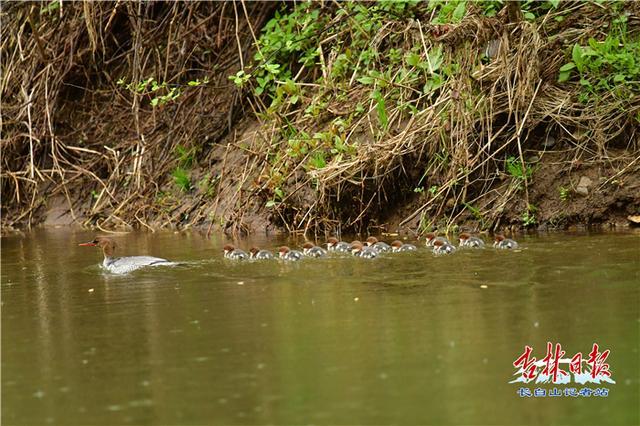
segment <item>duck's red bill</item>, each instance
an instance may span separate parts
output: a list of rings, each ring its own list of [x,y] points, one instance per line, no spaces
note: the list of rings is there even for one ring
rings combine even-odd
[[[79,246],[95,246],[97,245],[92,242],[89,242],[85,243],[80,243]]]

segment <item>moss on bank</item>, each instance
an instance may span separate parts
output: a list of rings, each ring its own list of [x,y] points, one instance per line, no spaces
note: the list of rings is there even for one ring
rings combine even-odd
[[[584,205],[577,190],[582,166],[600,171],[587,173],[598,182],[588,189],[586,209],[597,209],[599,204],[625,203],[592,220],[603,222],[638,208],[639,196],[633,190],[639,172],[637,130],[640,119],[638,45],[639,12],[635,2],[544,2],[458,1],[412,2],[263,4],[166,4],[119,7],[101,4],[86,12],[80,5],[70,4],[56,25],[44,11],[35,19],[33,5],[13,8],[20,35],[7,43],[10,54],[2,66],[25,75],[22,85],[3,85],[3,94],[33,94],[39,115],[24,129],[30,111],[17,103],[8,109],[18,117],[7,126],[10,142],[3,163],[3,224],[37,220],[49,193],[57,191],[82,210],[88,221],[104,227],[209,224],[232,230],[250,230],[272,223],[293,232],[408,227],[419,232],[465,224],[484,230],[510,225],[532,226],[591,222],[589,213],[557,219],[553,200]],[[16,62],[22,45],[31,47],[29,71]],[[65,51],[65,40],[73,40],[85,50]],[[65,72],[46,67],[72,59]],[[50,42],[39,56],[39,44],[48,37]],[[82,120],[64,120],[69,113],[79,114]],[[75,144],[78,133],[89,135]],[[54,74],[44,79],[42,69]],[[67,32],[54,33],[58,25]]]

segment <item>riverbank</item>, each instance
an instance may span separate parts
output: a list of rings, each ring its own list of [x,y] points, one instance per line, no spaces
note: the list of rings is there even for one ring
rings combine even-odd
[[[289,232],[408,232],[416,235],[431,230],[563,229],[572,226],[629,226],[640,212],[640,171],[638,69],[628,57],[638,57],[640,14],[636,3],[529,4],[449,1],[433,7],[412,2],[330,5],[316,3],[293,6],[273,3],[114,4],[11,4],[8,30],[16,30],[4,41],[3,69],[21,78],[3,84],[4,111],[2,177],[2,228],[74,223],[106,229],[197,227],[230,233]]]

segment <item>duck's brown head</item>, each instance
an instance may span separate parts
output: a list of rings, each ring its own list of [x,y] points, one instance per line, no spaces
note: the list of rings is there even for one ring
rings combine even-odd
[[[437,237],[437,234],[432,232],[425,234],[427,241],[431,241]]]
[[[332,247],[338,244],[339,240],[334,237],[331,237],[327,239],[327,245],[328,247]]]
[[[363,246],[361,242],[356,240],[351,243],[351,252],[355,254],[363,250]]]
[[[102,248],[103,252],[105,256],[109,257],[113,256],[116,247],[116,243],[111,238],[104,236],[96,236],[92,241],[84,243],[80,243],[79,246],[94,246]]]
[[[259,249],[256,247],[251,247],[249,251],[252,257],[256,255],[258,253]]]
[[[223,249],[225,255],[235,250],[235,247],[232,245],[228,244],[224,246]]]
[[[502,235],[495,235],[494,240],[498,243],[504,240],[506,238]]]
[[[370,238],[369,236],[365,242],[365,244],[368,246],[372,246],[378,242],[378,239],[375,237],[371,236]]]
[[[290,250],[289,247],[285,246],[281,246],[278,250],[279,255],[280,257],[284,257]]]
[[[437,248],[442,246],[446,243],[444,241],[440,240],[435,240],[433,244],[433,246]]]
[[[391,243],[391,245],[392,247],[398,249],[401,247],[402,247],[403,243],[399,240],[396,240]]]
[[[304,249],[302,250],[307,250],[311,249],[316,246],[311,242],[308,241],[304,243],[302,247]]]
[[[465,241],[469,239],[470,238],[470,234],[468,233],[461,233],[460,235],[459,233],[459,238],[461,241]]]

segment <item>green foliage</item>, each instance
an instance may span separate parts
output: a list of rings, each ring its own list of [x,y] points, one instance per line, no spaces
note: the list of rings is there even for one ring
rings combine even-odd
[[[490,17],[494,16],[501,10],[504,5],[504,1],[500,0],[480,0],[475,2],[476,6],[480,8],[482,14]]]
[[[385,101],[380,92],[376,90],[376,91],[372,92],[371,96],[376,102],[376,109],[380,123],[383,129],[386,130],[388,126],[388,119],[385,105]]]
[[[558,187],[559,197],[562,201],[568,201],[570,197],[571,193],[569,189],[563,186]]]
[[[438,8],[438,12],[432,22],[436,24],[455,23],[459,23],[465,15],[467,2],[466,0],[451,0],[447,1],[437,1],[429,2],[429,7],[431,10]]]
[[[256,64],[250,75],[241,70],[232,78],[235,84],[240,86],[246,83],[251,78],[255,79],[256,86],[253,91],[257,96],[267,92],[272,98],[276,97],[276,90],[280,81],[291,79],[294,67],[312,67],[320,54],[315,42],[314,36],[318,34],[327,21],[327,17],[320,15],[320,10],[316,8],[310,3],[302,3],[297,5],[291,13],[286,14],[280,11],[276,12],[274,17],[263,28],[263,33],[260,37],[257,44],[257,51],[254,57]]]
[[[280,187],[276,187],[273,192],[273,198],[267,202],[265,206],[268,208],[272,208],[278,206],[280,203],[285,197],[284,192]]]
[[[232,80],[237,87],[243,87],[245,84],[252,76],[251,74],[247,74],[244,70],[239,70],[235,75],[227,77],[231,80]]]
[[[528,0],[521,3],[521,8],[524,19],[530,21],[534,21],[539,18],[545,15],[552,9],[557,9],[560,3],[560,0],[549,0],[545,1],[533,0]]]
[[[117,80],[117,85],[122,87],[133,93],[148,97],[150,104],[154,107],[160,105],[164,105],[177,99],[181,96],[182,91],[178,85],[170,85],[165,82],[158,82],[153,76],[138,82],[127,82],[126,78],[123,77]],[[207,76],[203,80],[197,79],[186,82],[188,87],[196,87],[207,84],[209,81]]]
[[[178,161],[178,165],[172,172],[174,183],[181,192],[190,192],[193,188],[193,186],[188,169],[191,168],[195,161],[195,157],[196,149],[192,147],[188,148],[178,144],[175,148],[175,153]],[[203,191],[204,178],[198,183],[198,187]],[[207,182],[210,175],[206,175]]]
[[[61,1],[59,0],[52,0],[45,6],[41,7],[40,11],[40,15],[45,13],[50,14],[54,11],[58,10],[59,9],[61,5]]]
[[[313,169],[321,169],[325,167],[326,165],[326,161],[325,156],[323,152],[315,152],[309,161],[309,167]]]
[[[636,40],[629,40],[626,28],[626,16],[622,15],[612,22],[614,27],[602,42],[590,37],[586,45],[576,44],[571,49],[571,61],[561,66],[558,78],[558,82],[564,82],[576,77],[583,88],[579,99],[585,103],[606,93],[610,93],[620,99],[627,99],[640,91],[640,42]]]
[[[190,168],[194,162],[196,149],[192,147],[193,148],[187,148],[181,145],[176,145],[175,152],[177,156],[179,166],[185,168]]]
[[[367,75],[371,65],[381,60],[377,50],[371,47],[370,41],[388,20],[409,12],[418,1],[381,1],[374,4],[366,4],[346,2],[340,5],[341,9],[335,14],[338,18],[346,15],[349,19],[341,19],[338,26],[330,23],[330,14],[324,13],[312,2],[298,3],[292,11],[286,12],[285,8],[276,12],[274,17],[264,26],[257,44],[257,51],[254,57],[254,64],[229,77],[239,88],[252,81],[254,95],[267,94],[272,101],[271,106],[276,107],[283,104],[285,98],[292,97],[289,102],[296,104],[302,91],[293,78],[302,70],[316,68],[321,65],[320,50],[317,38],[347,32],[351,35],[350,45],[336,53],[330,72],[331,79],[342,79],[354,71],[363,71],[357,80],[364,84],[374,84],[376,77]],[[395,49],[393,57],[395,61],[399,61],[401,52]],[[282,84],[289,84],[288,90],[278,90]]]
[[[450,0],[446,1],[431,1],[428,7],[432,10],[437,8],[438,10],[435,18],[432,22],[438,24],[455,24],[460,22],[466,14],[467,10],[467,5],[473,3],[480,11],[484,16],[495,16],[505,5],[507,1],[501,0],[478,0],[474,1],[456,0]],[[525,20],[533,21],[549,12],[549,10],[558,8],[561,0],[550,0],[546,1],[532,0],[520,1],[520,6]]]
[[[171,173],[174,179],[174,183],[180,191],[185,192],[190,192],[192,188],[191,180],[189,174],[186,170],[181,167],[177,167]]]
[[[524,169],[522,163],[518,157],[509,157],[506,161],[506,170],[508,174],[517,179],[523,181],[531,179],[534,170],[532,166],[525,163]]]

